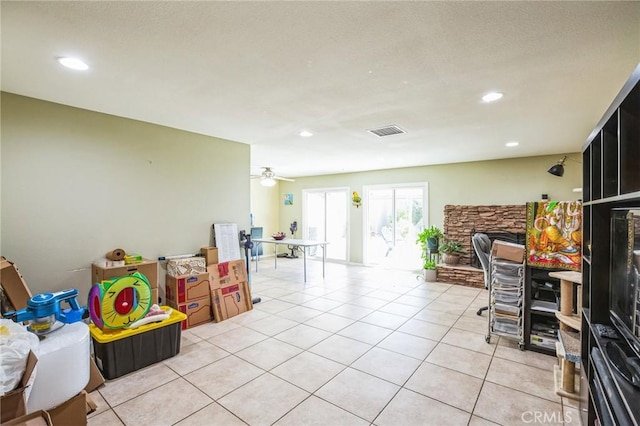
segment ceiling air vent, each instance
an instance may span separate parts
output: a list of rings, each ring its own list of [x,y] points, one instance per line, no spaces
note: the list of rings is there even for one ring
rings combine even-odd
[[[375,129],[371,129],[367,130],[369,132],[379,137],[389,136],[391,135],[407,133],[396,125],[389,125],[391,126],[387,126]]]

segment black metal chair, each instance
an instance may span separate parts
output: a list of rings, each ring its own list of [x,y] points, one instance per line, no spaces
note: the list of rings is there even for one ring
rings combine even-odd
[[[472,244],[483,269],[484,275],[485,288],[489,290],[490,280],[490,264],[491,242],[490,238],[485,234],[481,233],[477,233],[472,236]],[[481,315],[483,311],[487,310],[489,306],[484,306],[477,311],[477,315]]]

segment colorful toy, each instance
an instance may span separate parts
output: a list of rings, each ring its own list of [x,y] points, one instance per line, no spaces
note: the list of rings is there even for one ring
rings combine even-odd
[[[143,325],[149,324],[153,322],[159,322],[169,318],[173,310],[169,309],[165,311],[156,304],[151,306],[149,311],[145,317],[129,325],[129,329],[135,329]]]
[[[29,330],[37,334],[44,334],[54,330],[53,326],[57,321],[68,324],[81,321],[86,308],[79,306],[76,297],[78,294],[78,289],[67,289],[53,293],[44,293],[33,296],[27,303],[27,307],[17,311],[4,313],[4,317],[13,319],[16,322],[29,321]],[[70,307],[66,309],[61,309],[61,302],[66,301]]]
[[[101,302],[103,294],[102,287],[99,283],[92,286],[89,294],[88,303],[88,308],[91,320],[98,327],[102,329],[103,325],[101,314]]]
[[[132,275],[106,280],[94,285],[90,292],[88,305],[91,319],[97,327],[102,328],[118,329],[127,327],[144,317],[151,307],[152,297],[151,287],[146,277],[137,272]]]

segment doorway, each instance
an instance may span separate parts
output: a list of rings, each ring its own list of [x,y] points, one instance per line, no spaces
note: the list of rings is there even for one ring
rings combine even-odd
[[[393,268],[411,270],[421,269],[422,265],[420,247],[416,243],[417,235],[428,221],[427,191],[428,187],[427,183],[417,183],[413,184],[364,186],[365,202],[364,263],[368,265],[379,265]]]
[[[304,226],[303,233],[305,239],[325,241],[329,242],[326,247],[326,256],[327,260],[346,262],[348,250],[348,220],[349,192],[348,188],[332,188],[328,189],[303,190],[303,222]],[[316,247],[312,247],[307,255],[321,257],[323,252],[316,252]]]

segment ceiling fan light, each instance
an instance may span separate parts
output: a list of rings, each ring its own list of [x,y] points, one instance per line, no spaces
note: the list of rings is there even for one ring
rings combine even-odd
[[[272,187],[276,184],[276,180],[270,177],[265,177],[261,179],[261,185],[267,187]]]

